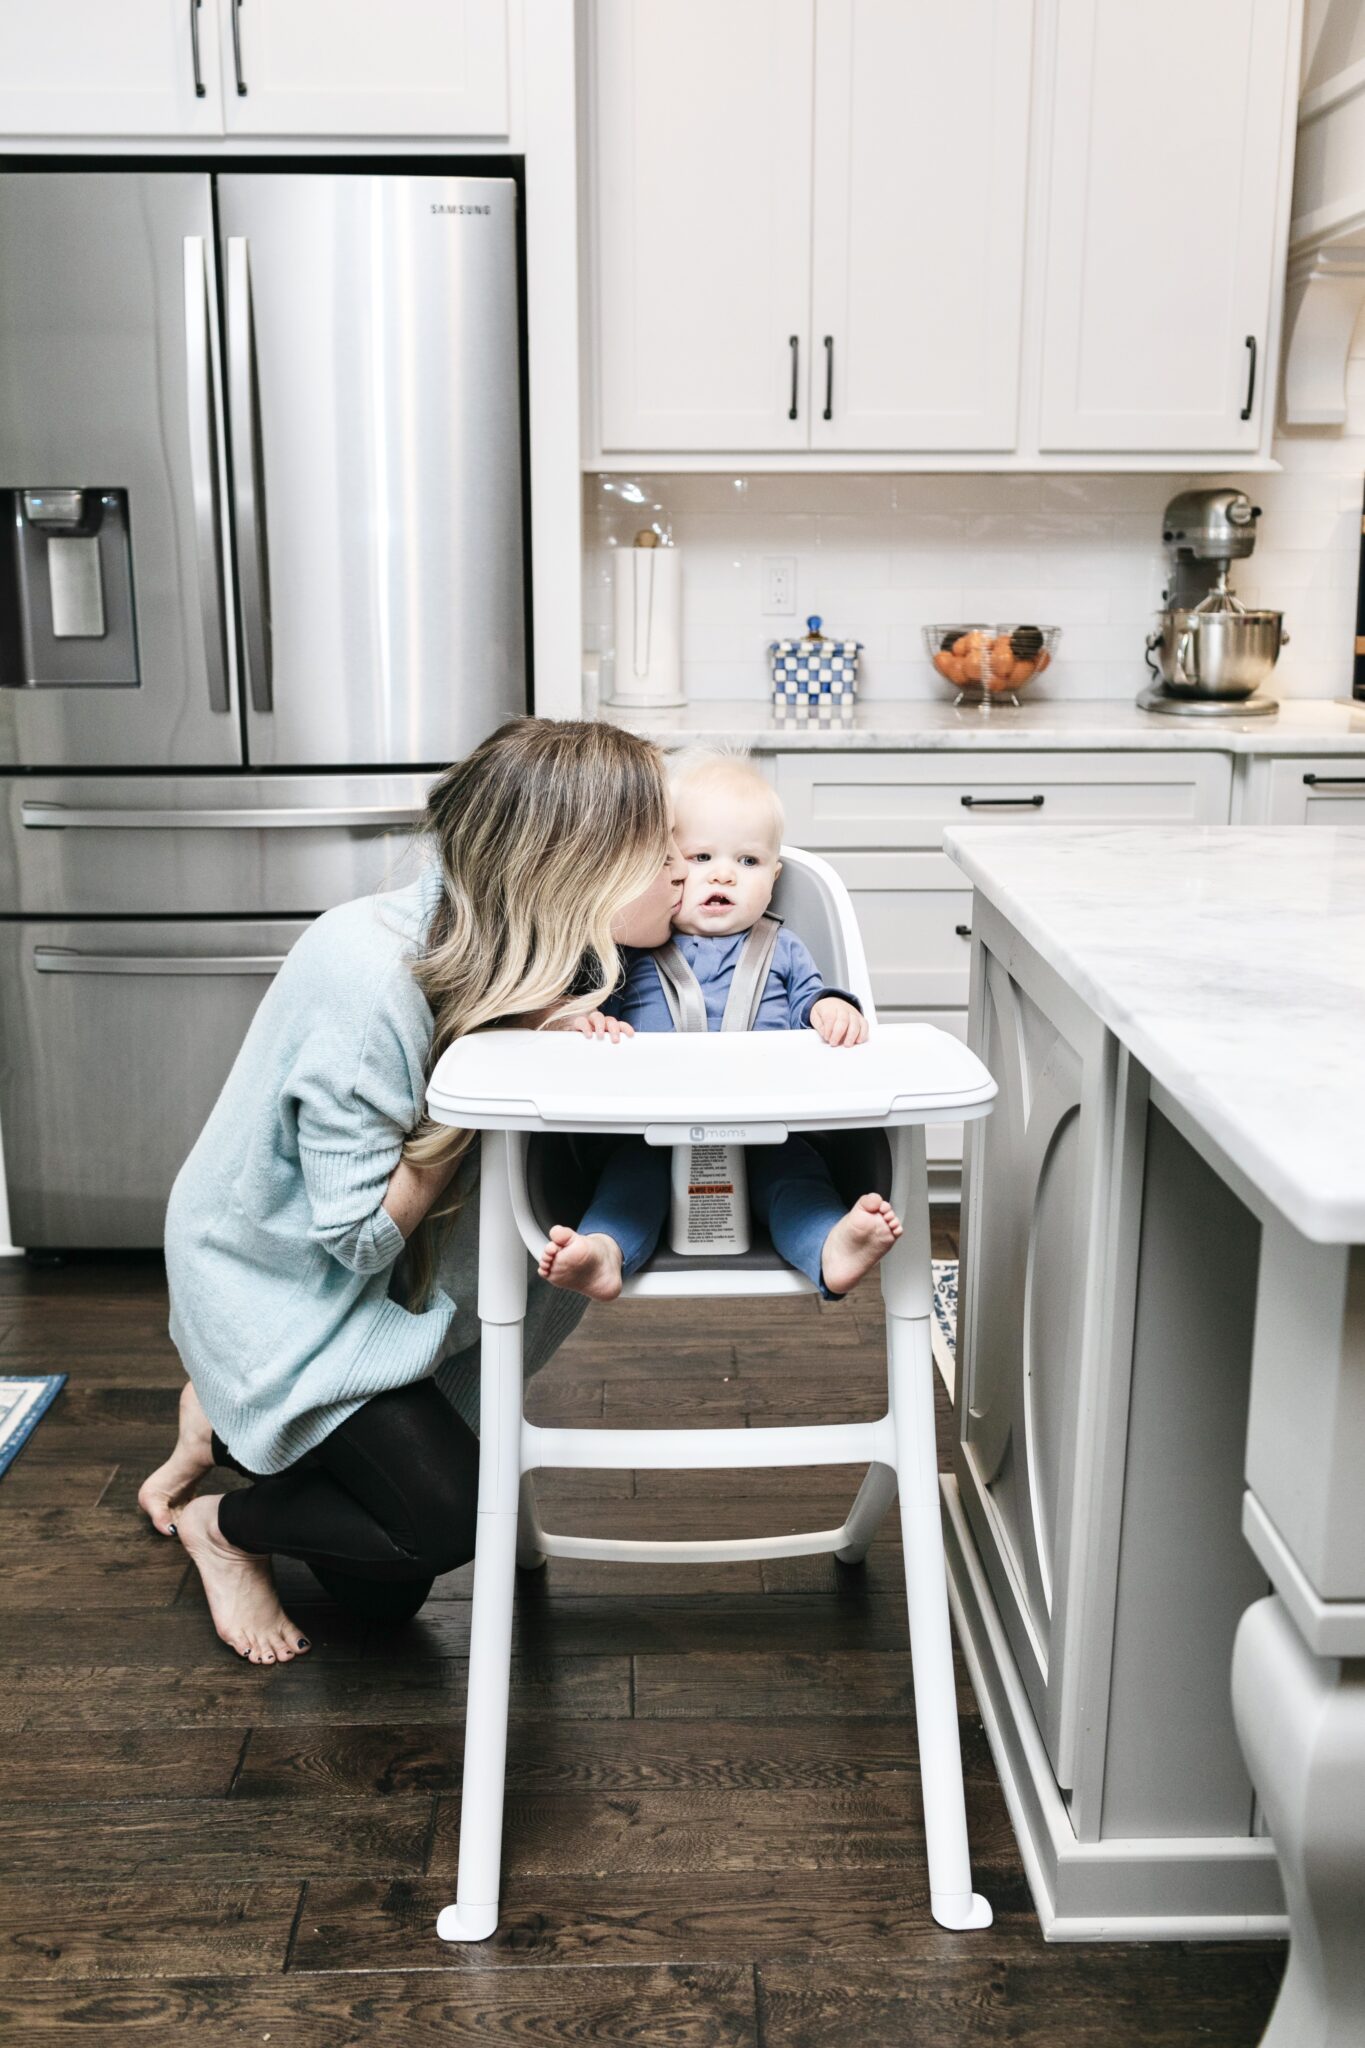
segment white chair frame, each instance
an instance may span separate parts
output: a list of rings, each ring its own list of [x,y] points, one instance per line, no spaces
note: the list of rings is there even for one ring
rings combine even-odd
[[[526,1104],[463,1097],[454,1114],[437,1087],[457,1045],[432,1078],[432,1115],[483,1129],[478,1307],[481,1324],[481,1453],[456,1901],[440,1913],[436,1932],[447,1941],[483,1941],[495,1931],[498,1915],[515,1573],[555,1558],[706,1563],[832,1553],[844,1564],[860,1563],[894,1498],[899,1500],[932,1915],[941,1926],[959,1930],[989,1926],[992,1909],[972,1888],[940,1513],[931,1346],[932,1280],[925,1123],[987,1114],[994,1088],[977,1062],[978,1085],[953,1101],[897,1096],[892,1114],[848,1113],[835,1094],[810,1103],[806,1128],[885,1125],[894,1157],[891,1197],[904,1233],[880,1268],[887,1323],[888,1392],[885,1413],[871,1422],[763,1428],[649,1429],[544,1428],[527,1421],[523,1409],[523,1325],[527,1302],[527,1249],[538,1255],[546,1235],[526,1192],[528,1131],[553,1127]],[[842,1524],[831,1530],[754,1539],[664,1542],[583,1537],[546,1531],[538,1515],[533,1474],[540,1469],[736,1470],[837,1464],[864,1466],[863,1481]],[[813,1291],[810,1281],[775,1262],[769,1269],[642,1272],[624,1292],[681,1296]],[[857,992],[873,1013],[866,967],[846,891],[823,862],[786,847],[782,857],[836,914],[845,970],[827,977]],[[622,1129],[605,1090],[601,1118],[560,1128]],[[854,1070],[831,1066],[831,1085]],[[952,1041],[958,1061],[972,1058]]]

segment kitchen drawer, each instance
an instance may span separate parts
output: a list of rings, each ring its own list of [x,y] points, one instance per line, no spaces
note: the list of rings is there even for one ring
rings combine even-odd
[[[182,921],[0,921],[0,1109],[13,1239],[30,1247],[158,1246],[172,1181],[208,1117],[253,1017],[279,964],[308,924],[300,919]]]
[[[1096,753],[956,754],[881,753],[777,756],[777,787],[786,811],[786,832],[790,843],[823,851],[833,848],[940,849],[944,829],[970,823],[1153,824],[1172,825],[1228,822],[1232,769],[1228,758],[1217,754]]]
[[[973,895],[960,870],[942,856],[923,856],[893,852],[829,852],[823,855],[847,886],[864,942],[878,1012],[890,1009],[960,1008],[966,1006],[970,963],[969,930]],[[940,871],[950,886],[940,886],[932,879]]]
[[[924,1009],[878,1009],[878,1020],[880,1024],[901,1023],[928,1024],[945,1030],[965,1044],[967,1039],[968,1014],[966,1010]],[[960,1168],[963,1155],[963,1125],[959,1122],[926,1126],[926,1156],[931,1169]]]
[[[9,776],[0,781],[0,913],[45,916],[159,914],[310,913],[412,878],[417,869],[410,846],[432,776],[418,772],[369,775]]]
[[[1339,757],[1276,759],[1267,762],[1262,772],[1266,775],[1265,822],[1272,824],[1303,824],[1315,826],[1365,825],[1365,761],[1358,757]]]

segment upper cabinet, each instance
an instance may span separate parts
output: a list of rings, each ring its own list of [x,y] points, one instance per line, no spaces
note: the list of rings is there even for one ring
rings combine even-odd
[[[0,136],[212,136],[223,132],[218,53],[217,0],[72,0],[36,5],[33,0],[0,0]]]
[[[697,0],[594,0],[589,126],[591,314],[587,465],[620,467],[672,456],[700,468],[757,451],[779,466],[951,467],[1224,467],[1268,465],[1273,420],[1302,0]]]
[[[508,133],[507,0],[309,0],[60,0],[0,0],[0,136],[90,138],[270,136],[500,138]]]
[[[813,0],[598,0],[596,24],[598,254],[600,265],[598,347],[604,447],[699,450],[801,449],[808,441]]]
[[[1269,358],[1271,313],[1283,281],[1283,244],[1277,250],[1278,202],[1291,174],[1285,141],[1286,79],[1296,70],[1296,7],[1281,0],[1059,0],[1042,358],[1041,447],[1045,450],[1255,450],[1275,399]]]
[[[818,0],[816,42],[814,225],[811,313],[812,391],[810,447],[846,450],[1010,450],[1016,444],[1032,48],[1032,0]]]
[[[508,127],[507,26],[504,0],[350,0],[219,0],[222,24],[225,125],[229,134],[375,136],[502,136]]]

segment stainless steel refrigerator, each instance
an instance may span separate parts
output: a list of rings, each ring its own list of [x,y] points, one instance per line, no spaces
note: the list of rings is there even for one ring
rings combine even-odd
[[[414,871],[411,836],[431,774],[527,705],[516,185],[513,179],[156,170],[0,174],[0,1116],[14,1241],[34,1247],[158,1244],[169,1184],[205,1117],[271,975],[312,915]]]

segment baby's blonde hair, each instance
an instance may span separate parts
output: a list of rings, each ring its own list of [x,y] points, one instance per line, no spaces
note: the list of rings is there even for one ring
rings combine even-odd
[[[681,750],[667,757],[668,781],[676,806],[680,807],[686,790],[705,786],[726,788],[762,804],[771,820],[774,848],[780,848],[785,830],[784,810],[776,789],[755,766],[747,748],[723,745],[714,747],[696,746]]]

